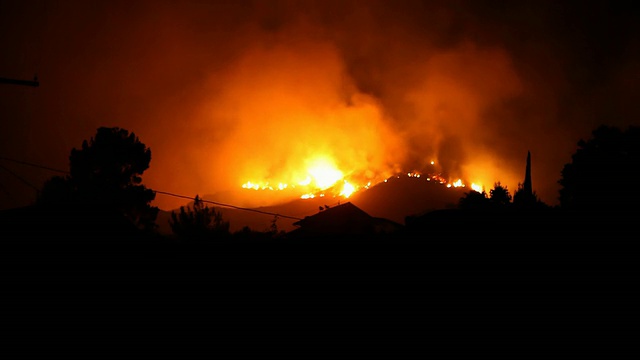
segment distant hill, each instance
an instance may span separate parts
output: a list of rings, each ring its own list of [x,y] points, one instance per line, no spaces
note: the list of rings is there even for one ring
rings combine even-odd
[[[290,231],[297,228],[293,223],[302,218],[318,213],[321,206],[335,206],[342,202],[349,201],[372,216],[388,219],[404,225],[406,216],[423,214],[435,210],[456,207],[459,199],[471,189],[463,188],[448,188],[444,185],[422,178],[410,177],[401,175],[389,179],[368,189],[359,191],[347,199],[339,197],[318,197],[311,199],[298,199],[280,204],[269,206],[251,208],[252,211],[221,207],[217,207],[223,214],[223,218],[230,223],[230,231],[235,232],[246,226],[256,231],[265,231],[269,229],[275,217],[269,214],[281,214],[276,223],[278,230]],[[171,211],[160,211],[157,221],[162,232],[171,232],[168,222]],[[214,197],[204,195],[205,201]]]
[[[349,199],[352,203],[373,216],[385,218],[403,224],[405,223],[405,217],[411,215],[418,215],[435,210],[457,207],[459,199],[471,189],[463,188],[448,188],[444,185],[434,181],[428,181],[424,178],[419,178],[404,176],[391,178],[367,190],[355,194]]]

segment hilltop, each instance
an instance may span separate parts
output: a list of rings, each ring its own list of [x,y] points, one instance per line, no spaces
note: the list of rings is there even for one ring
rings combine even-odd
[[[321,207],[337,205],[349,201],[372,216],[384,218],[404,225],[406,216],[421,215],[434,210],[453,208],[457,206],[458,201],[469,189],[463,187],[455,188],[422,178],[407,176],[406,174],[392,177],[369,188],[360,190],[348,198],[339,197],[319,196],[309,199],[297,199],[269,206],[256,207],[245,210],[223,207],[217,207],[222,213],[225,220],[230,222],[230,228],[232,232],[240,230],[246,226],[257,231],[264,231],[269,229],[276,216],[268,214],[281,214],[289,217],[279,216],[276,224],[279,230],[287,232],[296,229],[295,222],[299,219],[318,213]],[[179,209],[160,211],[157,221],[161,232],[166,233],[171,231],[168,222],[171,212]],[[215,195],[204,195],[202,199],[218,201],[219,197]]]

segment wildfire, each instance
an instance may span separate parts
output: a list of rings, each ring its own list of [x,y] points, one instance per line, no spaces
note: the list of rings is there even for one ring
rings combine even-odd
[[[339,170],[331,160],[325,157],[320,157],[311,161],[308,171],[309,176],[304,181],[304,185],[314,184],[317,189],[324,190],[332,186],[345,176],[343,172]]]
[[[365,183],[361,181],[357,181],[357,177],[352,177],[345,176],[345,172],[339,169],[335,161],[325,156],[319,156],[305,162],[307,167],[303,174],[290,183],[284,182],[278,182],[276,186],[268,182],[260,182],[248,181],[242,185],[242,188],[252,190],[291,191],[298,194],[301,199],[310,199],[326,196],[348,198],[358,191],[369,189],[372,185],[388,182],[389,178],[369,180]],[[468,186],[459,178],[453,181],[449,181],[440,174],[423,174],[418,171],[398,173],[390,177],[400,178],[404,176],[430,182],[436,182],[449,188],[458,188]],[[483,187],[475,183],[471,183],[470,188],[481,193]]]
[[[304,193],[300,197],[303,199],[310,199],[325,196],[325,191],[335,196],[339,196],[347,198],[361,188],[368,188],[372,185],[370,180],[363,186],[358,186],[346,179],[343,171],[340,170],[331,158],[324,156],[318,156],[306,162],[307,169],[304,173],[304,177],[300,177],[291,183],[279,182],[276,187],[269,182],[262,182],[248,181],[242,185],[242,188],[253,190],[271,190],[278,191],[291,190],[295,189]]]
[[[345,180],[343,185],[342,190],[339,194],[339,195],[344,197],[347,198],[356,191],[356,187]]]

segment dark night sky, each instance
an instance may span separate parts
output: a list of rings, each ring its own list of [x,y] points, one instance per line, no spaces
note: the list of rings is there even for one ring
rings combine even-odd
[[[527,150],[532,152],[534,189],[545,203],[556,205],[560,171],[577,147],[577,142],[600,124],[620,126],[639,125],[640,64],[639,15],[627,2],[532,1],[96,1],[0,0],[0,77],[30,80],[37,73],[40,87],[0,84],[0,156],[67,170],[69,151],[94,135],[98,126],[118,126],[134,132],[152,151],[151,167],[143,176],[144,184],[154,189],[192,195],[235,190],[247,180],[272,181],[297,179],[307,160],[319,154],[331,158],[344,173],[370,178],[398,170],[420,170],[433,158],[450,177],[481,182],[488,189],[498,180],[514,191],[523,177]],[[0,169],[0,208],[22,206],[34,200],[34,190],[6,171]],[[4,161],[0,163],[37,188],[53,173]],[[158,197],[157,205],[167,210],[182,202]],[[240,204],[242,198],[228,198]]]

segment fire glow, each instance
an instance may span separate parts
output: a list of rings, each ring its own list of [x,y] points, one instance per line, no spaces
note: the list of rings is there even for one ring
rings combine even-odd
[[[292,184],[280,182],[272,186],[270,182],[256,182],[248,181],[242,185],[242,189],[253,190],[286,191],[292,191],[298,194],[299,198],[304,199],[310,199],[327,196],[347,199],[355,193],[359,191],[369,189],[372,185],[372,181],[361,184],[351,179],[346,178],[343,171],[337,168],[334,161],[328,157],[318,157],[308,162],[309,166],[305,173],[305,177],[292,182]],[[423,174],[417,171],[410,172],[401,172],[391,176],[398,178],[405,176],[409,178],[423,179],[429,182],[434,182],[443,185],[447,188],[458,188],[467,186],[460,178],[450,181],[446,179],[439,174]],[[475,183],[471,183],[470,188],[475,191],[482,192],[484,187]],[[375,180],[374,184],[387,183],[388,178]],[[433,160],[430,165],[434,165]]]
[[[310,199],[320,197],[352,198],[361,191],[396,176],[409,177],[417,181],[434,183],[453,188],[468,187],[499,180],[503,183],[513,183],[515,177],[505,178],[501,158],[486,149],[478,150],[474,141],[462,141],[481,132],[469,133],[481,119],[478,114],[494,102],[478,96],[488,91],[476,91],[475,86],[484,79],[481,74],[493,69],[493,63],[503,63],[502,53],[478,53],[472,47],[426,60],[420,76],[424,79],[406,88],[397,107],[373,93],[363,90],[351,75],[334,43],[319,41],[306,42],[302,37],[299,42],[289,42],[268,47],[258,46],[247,49],[219,80],[227,86],[217,90],[209,106],[202,109],[204,117],[212,120],[203,130],[213,126],[220,131],[211,143],[210,162],[205,179],[211,179],[209,186],[221,188],[216,195],[227,202],[247,207],[266,206],[299,198]],[[484,59],[470,78],[459,78],[460,74],[468,74],[467,58]],[[212,173],[215,169],[231,167],[233,171]]]
[[[339,169],[331,158],[324,156],[317,157],[307,162],[308,166],[303,179],[294,180],[292,184],[279,182],[277,186],[270,185],[270,182],[256,182],[248,181],[242,185],[242,189],[283,191],[289,189],[296,189],[304,193],[299,197],[305,199],[314,198],[317,196],[325,196],[324,191],[328,191],[333,196],[340,196],[344,198],[348,198],[355,192],[361,188],[368,188],[372,182],[369,182],[363,186],[358,186],[353,184],[345,178],[344,172]]]

